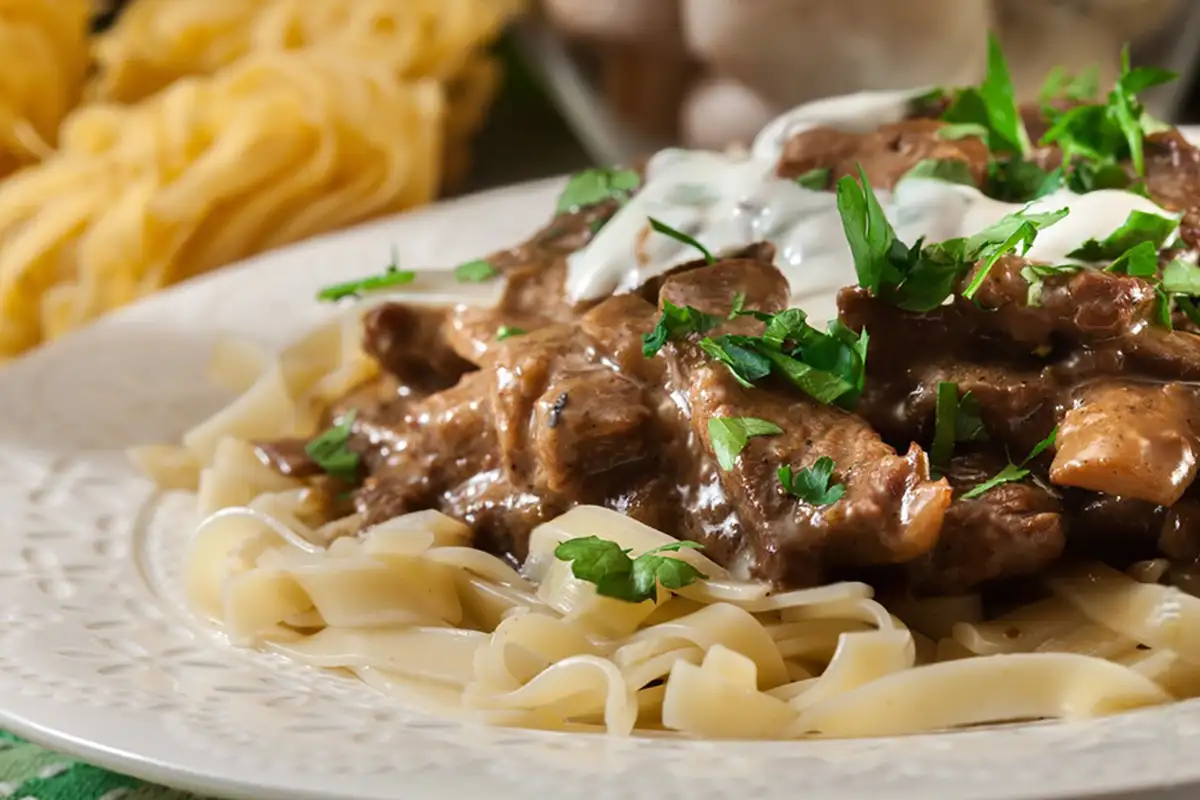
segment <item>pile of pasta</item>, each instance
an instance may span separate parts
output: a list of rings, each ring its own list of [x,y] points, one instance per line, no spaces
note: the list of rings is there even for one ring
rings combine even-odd
[[[178,281],[286,243],[427,202],[465,170],[468,141],[477,132],[498,84],[499,70],[485,48],[524,4],[519,0],[132,0],[111,31],[89,40],[90,6],[87,0],[0,0],[0,188],[0,361],[61,335],[118,306]]]
[[[629,549],[632,557],[676,540],[609,509],[581,506],[534,529],[522,570],[470,546],[473,534],[465,525],[433,510],[409,514],[363,529],[358,515],[328,520],[312,489],[261,464],[249,441],[277,436],[312,435],[321,428],[330,400],[375,373],[357,345],[361,319],[357,312],[316,330],[275,359],[236,343],[222,343],[214,357],[214,376],[241,393],[233,403],[187,433],[180,444],[139,449],[132,456],[162,487],[196,489],[203,519],[191,538],[185,564],[188,600],[197,614],[217,624],[235,645],[265,649],[315,667],[340,669],[416,707],[462,719],[543,729],[712,738],[778,739],[891,735],[1027,720],[1099,716],[1200,695],[1200,599],[1162,582],[1166,562],[1145,562],[1128,574],[1096,563],[1048,575],[1045,599],[988,620],[976,595],[937,599],[876,598],[870,586],[852,581],[781,593],[762,583],[739,580],[694,549],[665,554],[687,561],[707,578],[639,604],[603,597],[554,553],[563,541],[595,535]]]

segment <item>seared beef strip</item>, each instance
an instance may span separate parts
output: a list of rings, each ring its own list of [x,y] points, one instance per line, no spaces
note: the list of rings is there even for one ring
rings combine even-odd
[[[672,382],[679,389],[694,435],[710,456],[714,453],[707,433],[708,421],[716,417],[755,417],[773,422],[784,430],[780,435],[752,438],[730,471],[719,473],[720,486],[733,507],[743,546],[737,557],[753,565],[754,575],[786,584],[806,584],[817,580],[826,567],[904,562],[927,551],[935,543],[951,490],[944,481],[931,481],[926,454],[914,444],[904,458],[883,442],[862,418],[788,390],[764,387],[746,389],[737,382],[726,367],[710,358],[691,341],[669,344]],[[686,272],[666,280],[661,298],[714,314],[727,314],[735,291],[751,292],[773,282],[779,285],[777,302],[754,306],[776,311],[786,298],[786,284],[774,268],[757,262],[725,262],[710,268]],[[845,497],[829,506],[816,506],[786,494],[776,474],[780,467],[807,468],[824,455],[837,465],[836,480],[846,486]],[[744,316],[723,327],[724,332],[750,333],[754,322]]]
[[[908,564],[907,571],[912,590],[921,593],[961,593],[989,580],[1035,574],[1054,562],[1062,555],[1065,539],[1060,501],[1047,489],[1029,481],[1001,484],[974,498],[964,499],[961,495],[997,474],[1006,465],[1003,456],[993,451],[971,453],[953,458],[945,471],[956,496],[946,512],[940,538],[932,552]]]
[[[925,314],[911,314],[872,297],[860,287],[847,287],[838,295],[839,318],[854,331],[868,330],[871,334],[865,391],[856,410],[891,442],[932,442],[938,383],[943,381],[957,384],[960,396],[970,392],[979,402],[981,418],[992,440],[1017,452],[1027,452],[1054,428],[1061,390],[1052,377],[1031,358],[1005,342],[980,336],[971,321],[951,305]]]
[[[968,167],[977,186],[984,186],[989,156],[987,147],[977,136],[954,139],[941,138],[938,132],[946,123],[929,119],[910,119],[882,127],[871,133],[859,134],[820,127],[796,134],[786,143],[777,173],[782,177],[795,178],[817,168],[830,168],[833,182],[846,175],[857,176],[860,165],[874,188],[892,189],[900,178],[918,163],[927,159],[963,161]]]

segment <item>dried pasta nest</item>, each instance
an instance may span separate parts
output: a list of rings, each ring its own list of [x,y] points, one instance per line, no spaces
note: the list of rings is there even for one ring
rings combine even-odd
[[[87,34],[90,12],[89,0],[0,0],[0,160],[0,177],[20,166],[43,158],[52,150],[59,124],[78,99],[88,68]]]
[[[334,50],[252,53],[210,76],[180,80],[150,99],[131,106],[97,104],[82,107],[63,123],[60,152],[0,184],[0,357],[16,354],[44,339],[52,339],[109,310],[166,285],[255,253],[374,216],[408,208],[434,198],[439,184],[439,153],[445,121],[443,91],[438,81],[402,81],[388,65],[342,57]]]

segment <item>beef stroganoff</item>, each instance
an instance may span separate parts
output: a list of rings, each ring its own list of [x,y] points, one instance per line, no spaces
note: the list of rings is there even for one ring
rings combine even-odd
[[[1136,94],[1172,76],[1129,65],[1105,97],[1085,77],[1052,76],[1039,108],[1016,108],[1003,56],[993,43],[987,78],[979,87],[844,98],[801,107],[769,126],[747,153],[663,152],[639,170],[591,169],[569,180],[551,223],[523,245],[438,273],[387,270],[323,290],[318,300],[348,303],[338,317],[273,358],[234,342],[217,348],[213,373],[240,396],[173,446],[141,447],[131,455],[164,488],[195,489],[202,518],[187,551],[187,594],[194,611],[218,624],[235,645],[267,649],[307,664],[350,672],[377,689],[438,713],[496,724],[559,730],[764,739],[890,735],[1003,722],[1102,715],[1200,695],[1200,599],[1193,595],[1200,538],[1196,499],[1200,267],[1200,151],[1143,111]]]

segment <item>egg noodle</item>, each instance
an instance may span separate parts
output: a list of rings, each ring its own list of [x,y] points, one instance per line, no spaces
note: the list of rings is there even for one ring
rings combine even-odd
[[[91,9],[90,0],[0,0],[0,103],[0,178],[18,167],[44,158],[54,149],[59,124],[79,99],[89,65],[87,39]]]
[[[196,489],[204,520],[194,532],[186,558],[187,595],[195,613],[218,623],[235,645],[267,649],[308,665],[347,671],[382,691],[430,711],[488,723],[559,730],[764,739],[890,735],[1021,720],[1093,717],[1200,695],[1200,599],[1160,582],[1166,561],[1143,562],[1126,574],[1096,563],[1059,571],[1046,578],[1047,598],[985,621],[978,595],[920,600],[876,598],[867,584],[850,582],[776,593],[765,583],[740,581],[696,550],[673,552],[708,577],[672,592],[659,588],[656,600],[634,603],[601,596],[553,554],[558,543],[595,535],[639,554],[676,540],[609,509],[581,506],[534,529],[522,571],[471,546],[471,530],[434,510],[408,514],[371,527],[356,537],[360,518],[323,519],[304,486],[263,466],[248,441],[315,434],[330,401],[377,373],[374,364],[359,348],[360,317],[355,315],[324,326],[272,359],[242,344],[221,343],[213,360],[214,376],[240,395],[232,404],[185,434],[183,445],[140,448],[131,457],[164,488]]]
[[[499,83],[499,66],[486,49],[506,22],[526,6],[525,0],[140,0],[128,3],[111,30],[89,41],[90,0],[0,0],[0,218],[0,362],[167,285],[289,242],[425,203],[466,174],[469,142],[481,126]]]

